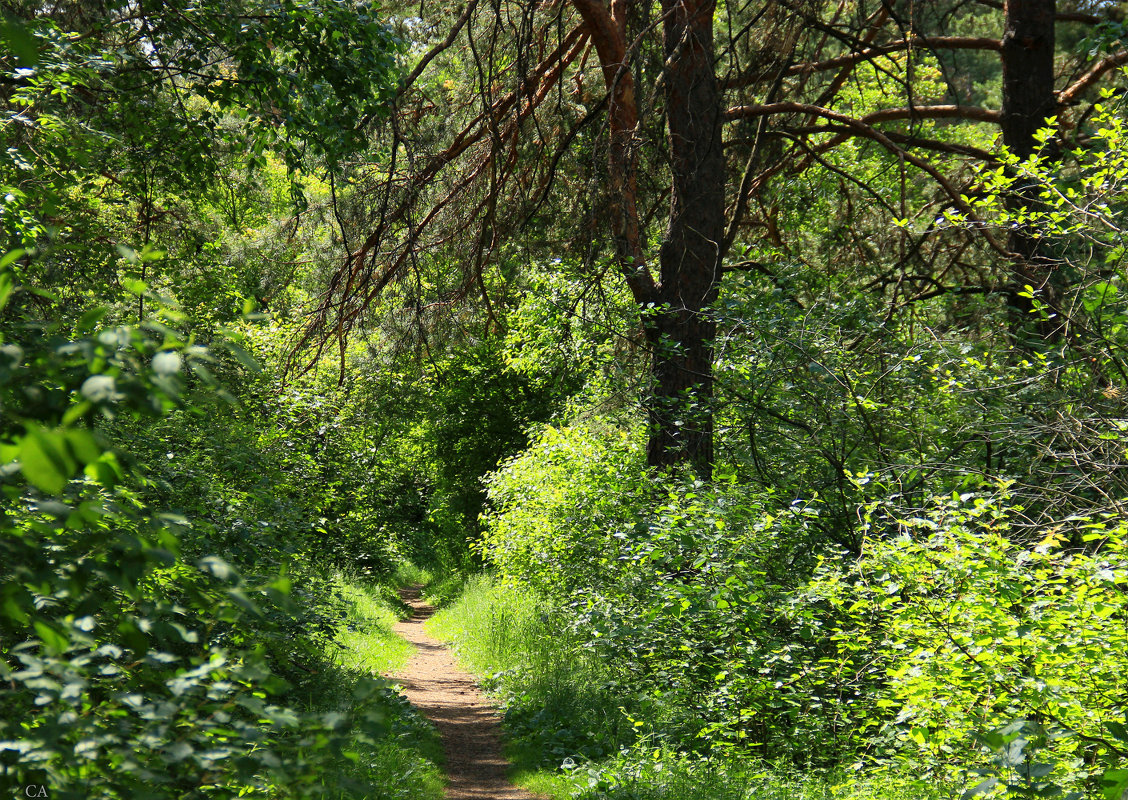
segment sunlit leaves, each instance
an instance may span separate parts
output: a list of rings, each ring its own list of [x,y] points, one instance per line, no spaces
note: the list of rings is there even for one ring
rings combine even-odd
[[[96,461],[102,454],[102,449],[88,431],[51,429],[32,424],[28,426],[24,435],[17,440],[17,454],[22,472],[30,482],[49,494],[61,494],[67,482],[71,479],[78,468]]]
[[[1128,669],[1124,622],[1128,614],[1122,587],[1128,579],[1128,541],[1123,525],[1079,518],[1069,519],[1032,548],[1008,540],[1008,521],[1016,513],[991,497],[968,495],[936,500],[925,521],[898,519],[901,537],[873,541],[856,571],[866,589],[853,602],[853,613],[865,608],[880,614],[887,644],[895,644],[905,656],[889,660],[887,671],[896,724],[933,732],[926,740],[907,735],[939,768],[967,749],[969,740],[979,741],[990,755],[1000,781],[1029,786],[1076,785],[1090,773],[1081,764],[1106,763],[1128,753],[1128,748],[1104,747],[1105,736],[1122,730],[1125,708],[1104,691],[1121,684]],[[1103,543],[1098,550],[1071,550],[1065,527],[1082,528]]]

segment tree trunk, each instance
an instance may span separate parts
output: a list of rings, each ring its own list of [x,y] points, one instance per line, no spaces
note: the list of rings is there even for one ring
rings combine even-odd
[[[1055,18],[1056,0],[1005,0],[1005,27],[1002,45],[1003,93],[1001,122],[1004,142],[1011,152],[1024,160],[1039,150],[1035,135],[1056,112],[1057,103],[1054,90]],[[1040,242],[1027,226],[1017,226],[1008,235],[1008,249],[1014,254],[1007,299],[1013,311],[1012,328],[1016,338],[1023,339],[1032,331],[1044,340],[1053,340],[1060,332],[1058,318],[1034,319],[1035,302],[1024,290],[1028,285],[1039,293],[1038,299],[1053,312],[1057,302],[1057,293],[1053,280],[1053,263],[1044,253]],[[1006,203],[1014,211],[1038,207],[1039,186],[1035,180],[1024,180],[1017,183]]]
[[[648,336],[654,350],[648,461],[653,467],[689,462],[705,480],[711,477],[713,458],[713,343],[716,327],[710,308],[717,297],[720,277],[720,250],[724,232],[724,201],[725,167],[721,137],[721,101],[714,63],[713,18],[714,0],[664,0],[665,97],[672,176],[669,226],[660,250],[659,307],[646,322]]]

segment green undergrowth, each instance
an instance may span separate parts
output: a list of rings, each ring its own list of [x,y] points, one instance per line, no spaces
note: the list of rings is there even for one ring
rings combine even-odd
[[[425,585],[431,583],[434,579],[432,572],[411,562],[401,561],[395,567],[392,577],[392,582],[379,584],[392,596],[398,598],[396,587],[419,585]]]
[[[632,693],[629,676],[617,674],[613,665],[601,663],[579,646],[547,604],[528,590],[508,585],[488,574],[467,578],[461,594],[425,624],[431,634],[453,645],[462,665],[482,678],[483,686],[497,697],[503,708],[514,781],[525,789],[559,800],[937,800],[947,796],[923,784],[895,776],[868,776],[770,767],[757,760],[728,757],[703,757],[682,752],[674,721],[685,715]]]
[[[547,605],[531,593],[501,583],[486,574],[467,578],[462,594],[425,624],[430,634],[453,644],[461,663],[481,677],[484,689],[497,694],[505,710],[505,721],[513,739],[511,757],[519,768],[557,767],[566,759],[598,760],[635,740],[633,719],[642,716],[644,706],[640,700],[631,697],[620,682],[621,677],[578,646]]]
[[[337,795],[341,800],[365,797],[386,800],[437,800],[443,796],[444,778],[440,768],[442,750],[437,732],[383,676],[396,671],[404,665],[412,650],[412,646],[392,631],[392,626],[402,615],[404,606],[399,600],[393,583],[381,583],[337,574],[333,582],[339,599],[340,620],[335,640],[326,646],[316,710],[349,718],[358,700],[357,695],[371,693],[384,714],[389,735],[376,741],[354,740],[347,757],[354,761],[355,769],[366,782],[379,788],[379,793],[350,793],[346,788]]]
[[[524,785],[558,800],[938,800],[949,796],[918,781],[895,777],[864,777],[852,773],[840,774],[768,768],[756,762],[731,759],[698,759],[665,749],[650,750],[635,746],[601,763],[575,767],[566,774],[551,775],[543,772],[530,776]]]
[[[458,600],[463,596],[468,578],[465,574],[458,572],[450,572],[437,576],[426,575],[426,580],[417,581],[424,586],[424,598],[429,604],[441,609],[446,607]]]
[[[392,627],[403,614],[402,604],[392,589],[384,585],[339,577],[335,585],[343,602],[344,616],[337,629],[337,651],[332,654],[343,667],[383,675],[399,671],[411,653],[411,645],[393,632]]]

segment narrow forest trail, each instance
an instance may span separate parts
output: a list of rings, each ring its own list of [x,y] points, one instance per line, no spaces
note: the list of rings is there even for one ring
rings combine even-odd
[[[445,754],[448,779],[446,794],[447,800],[537,800],[537,796],[512,786],[507,777],[508,763],[502,754],[500,739],[500,720],[495,707],[483,696],[471,675],[458,668],[449,647],[423,632],[423,624],[435,611],[421,599],[418,586],[400,590],[401,598],[414,610],[410,617],[397,623],[392,629],[416,648],[416,652],[394,679],[403,686],[403,692],[411,703],[433,722],[440,733]]]

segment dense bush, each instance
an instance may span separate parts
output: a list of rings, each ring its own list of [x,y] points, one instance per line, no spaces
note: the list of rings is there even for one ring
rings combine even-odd
[[[854,759],[873,765],[901,759],[928,766],[938,784],[958,785],[979,769],[990,782],[999,766],[998,730],[1018,720],[1024,752],[1010,767],[1039,764],[1030,785],[1091,788],[1125,756],[1124,644],[1126,559],[1122,522],[1071,517],[1042,530],[1041,541],[1029,541],[1032,523],[1005,493],[959,494],[910,505],[889,500],[874,504],[854,523],[862,557],[856,561],[824,536],[819,501],[781,503],[772,492],[740,484],[657,478],[644,468],[638,441],[628,431],[589,422],[544,430],[532,448],[492,475],[483,551],[505,576],[536,589],[571,632],[575,646],[599,656],[630,705],[644,698],[648,731],[683,748],[732,749],[831,765]],[[883,484],[868,473],[852,480]]]
[[[59,797],[309,796],[346,791],[371,772],[345,755],[354,749],[378,747],[398,712],[385,690],[366,677],[350,683],[347,713],[309,705],[319,694],[317,666],[336,626],[330,584],[318,576],[308,524],[300,519],[312,498],[295,487],[274,493],[262,481],[281,474],[288,462],[269,446],[270,432],[248,423],[237,407],[202,398],[191,388],[222,358],[187,341],[157,319],[144,328],[104,325],[93,312],[83,317],[76,337],[60,326],[9,325],[0,344],[0,407],[3,411],[0,517],[0,678],[0,778],[8,785],[46,784]],[[225,438],[201,430],[204,415],[229,422]],[[0,276],[4,296],[20,288],[5,271]]]
[[[954,779],[974,767],[990,782],[1007,778],[1017,787],[1044,792],[1057,785],[1092,793],[1106,771],[1114,770],[1128,758],[1128,592],[1128,532],[1122,519],[1065,519],[1047,530],[1041,542],[1019,545],[1008,536],[1012,522],[1020,513],[1005,494],[937,498],[924,515],[906,520],[874,512],[870,524],[896,525],[898,536],[870,541],[862,558],[849,572],[835,576],[824,574],[810,586],[811,609],[829,602],[842,625],[832,634],[841,649],[859,659],[865,652],[881,666],[884,681],[875,705],[894,714],[887,731],[896,734],[896,756],[933,769],[938,776]],[[1072,547],[1073,532],[1084,544]]]
[[[817,503],[780,503],[772,493],[735,483],[704,485],[693,479],[655,479],[643,466],[638,436],[609,426],[580,425],[546,429],[530,450],[510,462],[490,479],[491,512],[486,516],[485,555],[508,577],[532,586],[565,612],[580,642],[612,667],[621,683],[663,708],[667,726],[707,749],[737,742],[760,747],[762,753],[797,750],[816,741],[827,759],[842,746],[833,721],[814,713],[824,701],[820,694],[778,693],[775,685],[793,669],[777,652],[789,642],[812,638],[808,631],[795,628],[783,612],[790,592],[802,585],[820,547]]]

